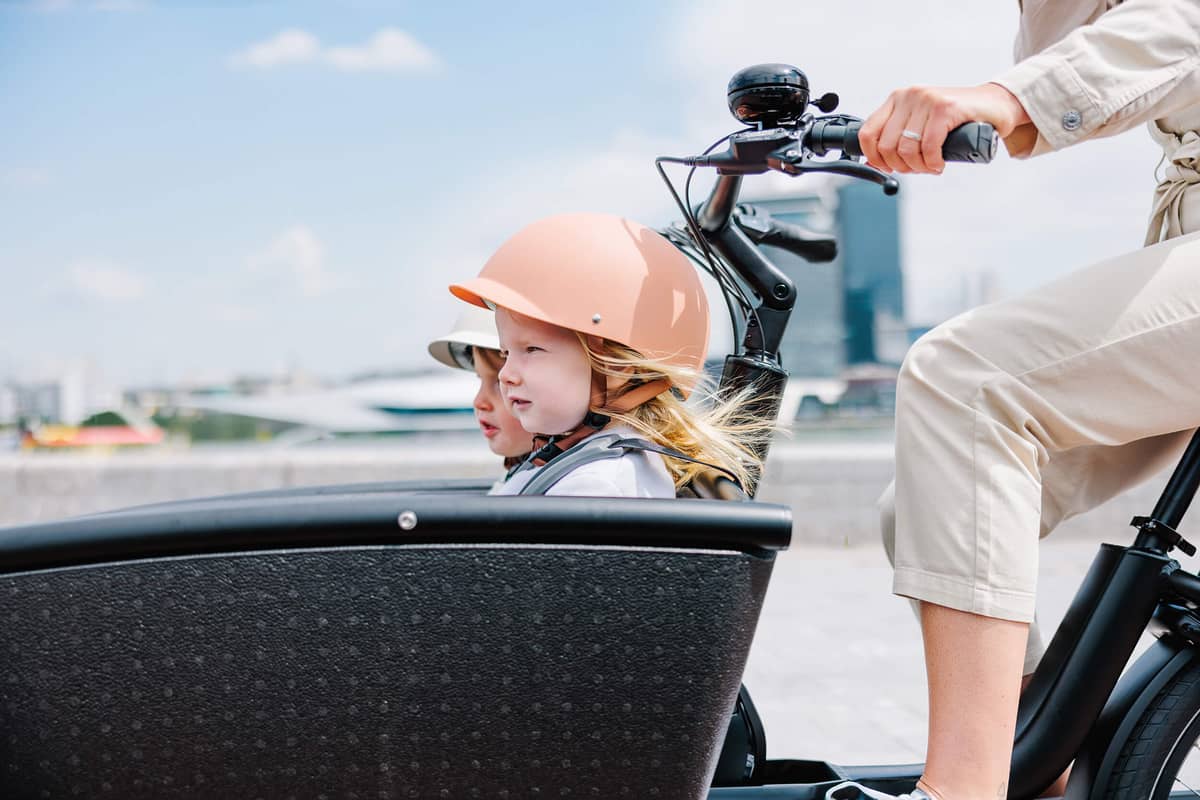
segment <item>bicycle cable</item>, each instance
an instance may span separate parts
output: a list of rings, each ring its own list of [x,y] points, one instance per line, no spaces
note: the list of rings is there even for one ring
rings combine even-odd
[[[700,266],[716,280],[726,297],[735,299],[744,317],[753,313],[753,308],[741,289],[714,257],[705,239],[701,233],[695,218],[678,194],[662,167],[662,163],[685,163],[681,160],[669,157],[660,157],[655,162],[656,168],[667,186],[684,218],[692,245],[702,258],[698,259]]]
[[[687,164],[684,159],[663,156],[655,159],[655,166],[682,214],[692,238],[703,259],[701,266],[715,279],[727,298],[732,297],[737,303],[745,320],[754,317],[757,321],[757,310],[735,277],[729,274],[720,259],[716,258],[708,242],[700,230],[699,225],[690,203],[690,186],[697,167],[692,166],[685,182],[685,195],[682,200],[663,168],[662,163]],[[720,138],[704,150],[704,156],[734,135],[742,131],[739,129]]]
[[[730,275],[724,268],[723,262],[717,259],[726,275],[730,280],[731,285],[737,293],[739,301],[746,312],[757,316],[753,305],[745,295],[735,275]],[[690,200],[690,187],[697,168],[692,166],[685,181],[684,194],[684,201],[686,208],[690,211],[693,207]],[[706,155],[723,142],[735,134],[731,133],[711,145],[704,153]],[[705,249],[707,258],[714,259],[707,239],[701,239],[701,246]],[[692,219],[699,228],[693,210]]]

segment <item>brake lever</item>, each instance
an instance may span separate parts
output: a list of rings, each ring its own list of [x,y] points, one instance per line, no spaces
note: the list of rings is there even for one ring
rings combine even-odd
[[[766,157],[766,165],[770,169],[793,175],[816,173],[836,174],[869,181],[881,185],[885,194],[890,196],[899,193],[899,183],[895,178],[866,164],[853,159],[840,158],[832,161],[817,160],[812,153],[795,143],[778,148]]]
[[[787,128],[774,128],[765,130],[747,130],[730,135],[728,149],[719,153],[678,159],[678,163],[683,163],[689,166],[715,168],[718,175],[747,175],[762,174],[768,171],[767,157],[775,151],[799,146],[798,134],[795,130]]]

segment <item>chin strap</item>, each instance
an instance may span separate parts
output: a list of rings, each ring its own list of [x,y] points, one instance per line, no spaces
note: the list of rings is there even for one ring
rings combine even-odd
[[[505,457],[503,464],[506,471],[504,480],[508,480],[525,462],[529,458],[529,453],[521,456],[513,456]]]
[[[525,463],[534,466],[543,466],[584,439],[600,431],[612,421],[608,413],[625,413],[670,389],[670,381],[664,378],[640,383],[626,382],[622,389],[612,401],[608,401],[608,378],[594,371],[592,385],[592,407],[578,427],[564,434],[553,436],[536,433],[533,438],[534,449]]]

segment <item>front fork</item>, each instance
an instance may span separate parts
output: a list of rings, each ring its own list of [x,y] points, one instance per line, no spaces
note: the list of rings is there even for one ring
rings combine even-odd
[[[1113,769],[1147,709],[1169,683],[1200,658],[1200,619],[1195,610],[1187,605],[1165,601],[1156,611],[1148,629],[1159,638],[1123,675],[1093,727],[1073,766],[1064,800],[1102,800],[1113,781]]]

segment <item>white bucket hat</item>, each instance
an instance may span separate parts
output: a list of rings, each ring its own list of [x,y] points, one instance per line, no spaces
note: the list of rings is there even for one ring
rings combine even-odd
[[[468,306],[457,319],[450,333],[431,341],[428,346],[429,354],[439,362],[450,367],[473,371],[474,367],[471,347],[479,347],[485,349],[499,350],[499,344],[493,311],[475,306]]]

